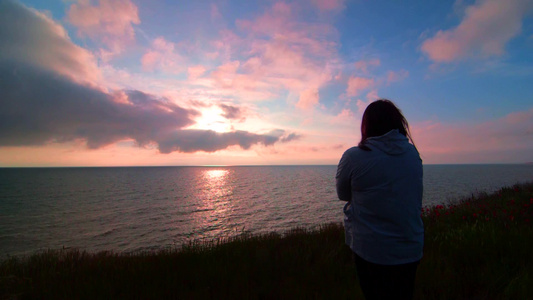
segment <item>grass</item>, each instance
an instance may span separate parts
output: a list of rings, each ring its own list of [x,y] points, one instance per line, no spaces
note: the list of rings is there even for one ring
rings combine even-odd
[[[344,232],[341,224],[326,224],[314,230],[296,228],[283,234],[247,235],[205,243],[191,243],[180,248],[133,254],[119,254],[111,252],[89,253],[77,250],[52,250],[21,258],[11,257],[0,261],[0,299],[254,299],[363,299],[356,278],[351,252],[344,244]],[[425,252],[417,274],[415,299],[533,299],[533,228],[531,221],[533,214],[533,182],[462,200],[452,205],[431,207],[422,212],[426,230]]]

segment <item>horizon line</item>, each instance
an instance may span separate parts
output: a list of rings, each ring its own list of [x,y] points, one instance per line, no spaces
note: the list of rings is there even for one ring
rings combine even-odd
[[[279,167],[302,166],[337,166],[337,164],[255,164],[233,165],[213,165],[210,164],[206,165],[132,165],[126,166],[122,165],[112,166],[82,166],[84,165],[76,166],[0,166],[0,169],[27,169],[38,168],[42,169],[49,168],[136,168],[179,167],[196,167],[215,168],[238,167]],[[434,163],[422,164],[425,165],[533,165],[533,162],[512,162],[504,163],[506,162],[486,163],[474,163]]]

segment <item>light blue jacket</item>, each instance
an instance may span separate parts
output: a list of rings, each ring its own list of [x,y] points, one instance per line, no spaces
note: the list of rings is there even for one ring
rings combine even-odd
[[[414,262],[420,260],[423,254],[424,229],[421,217],[421,211],[423,187],[423,178],[422,162],[418,152],[408,139],[397,130],[393,130],[381,136],[368,138],[366,144],[372,151],[366,151],[357,147],[350,148],[343,155],[339,163],[336,176],[336,186],[339,199],[348,201],[344,208],[344,219],[346,244],[358,255],[369,262],[386,265],[394,265]]]

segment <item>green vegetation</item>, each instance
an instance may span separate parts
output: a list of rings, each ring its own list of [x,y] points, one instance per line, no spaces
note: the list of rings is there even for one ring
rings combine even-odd
[[[234,238],[208,243],[192,243],[180,249],[160,251],[156,253],[119,254],[108,252],[92,254],[75,250],[48,251],[23,258],[8,258],[0,261],[0,299],[31,299],[36,298],[59,299],[159,299],[169,298],[190,299],[323,299],[362,299],[357,282],[350,250],[344,245],[344,232],[341,224],[326,224],[315,230],[294,229],[282,235],[275,233],[257,236],[247,234]],[[426,233],[425,255],[418,269],[415,299],[533,299],[533,228],[531,221],[533,214],[533,183],[501,189],[493,194],[476,196],[453,205],[432,207],[423,211]]]

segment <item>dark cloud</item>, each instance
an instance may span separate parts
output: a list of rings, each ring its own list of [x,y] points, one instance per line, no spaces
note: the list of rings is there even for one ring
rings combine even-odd
[[[241,119],[242,117],[242,112],[240,108],[238,107],[224,104],[220,104],[219,107],[223,110],[224,114],[222,116],[227,119]]]
[[[174,151],[187,152],[194,152],[199,151],[214,152],[218,150],[221,150],[233,145],[237,145],[244,149],[248,149],[254,144],[262,144],[266,146],[271,145],[280,140],[280,138],[272,135],[264,134],[265,135],[256,134],[244,131],[240,131],[221,133],[209,130],[179,130],[164,136],[162,140],[158,141],[160,153],[169,153]]]
[[[96,73],[91,53],[72,43],[62,27],[46,16],[15,2],[0,0],[0,146],[22,146],[41,145],[52,142],[85,141],[89,148],[97,148],[124,140],[133,139],[140,145],[157,144],[161,153],[203,151],[212,152],[236,145],[248,150],[254,144],[270,145],[291,137],[282,130],[277,130],[267,134],[258,134],[242,131],[219,133],[213,131],[183,129],[193,124],[198,111],[183,108],[165,99],[134,90],[106,92],[96,87],[93,80]],[[223,108],[228,118],[238,117],[241,113],[239,108],[224,104]]]
[[[14,1],[0,0],[0,60],[23,63],[54,71],[77,82],[94,83],[100,75],[95,58],[90,52],[72,43],[63,27],[45,15]]]
[[[192,118],[197,112],[184,109],[172,103],[138,91],[124,91],[113,95],[88,87],[74,83],[63,77],[51,72],[19,64],[0,62],[0,89],[2,93],[0,100],[0,146],[39,145],[50,141],[63,142],[79,139],[86,139],[88,148],[96,148],[126,139],[133,139],[141,145],[149,143],[158,136],[183,127],[194,124]]]
[[[271,135],[276,136],[280,139],[278,140],[283,143],[288,142],[302,138],[302,135],[295,133],[287,133],[286,131],[278,129],[277,129],[270,132]]]
[[[289,134],[280,138],[280,142],[289,142],[291,141],[300,139],[302,136],[298,134],[295,133],[291,133]]]

